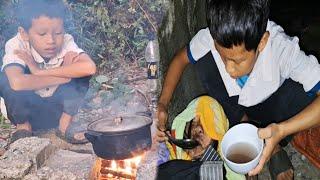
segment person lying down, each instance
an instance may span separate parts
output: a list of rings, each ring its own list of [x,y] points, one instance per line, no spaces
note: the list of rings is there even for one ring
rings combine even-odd
[[[203,164],[214,163],[215,168],[219,171],[209,171],[211,174],[205,176],[224,176],[220,179],[238,179],[236,180],[246,179],[244,175],[238,174],[229,169],[226,165],[224,165],[221,157],[220,144],[224,134],[225,134],[229,127],[229,122],[220,104],[214,99],[208,96],[200,96],[191,101],[183,112],[180,113],[173,121],[170,132],[171,137],[178,139],[189,139],[196,140],[199,144],[195,147],[191,149],[183,149],[174,144],[167,141],[160,143],[158,155],[159,156],[158,167],[158,179],[179,179],[184,178],[185,180],[190,179],[208,179],[208,177],[201,177],[201,167]]]

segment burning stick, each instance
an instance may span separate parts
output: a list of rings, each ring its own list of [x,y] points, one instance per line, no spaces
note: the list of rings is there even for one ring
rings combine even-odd
[[[143,154],[139,155],[137,155],[130,159],[118,160],[110,160],[98,158],[96,161],[91,174],[91,179],[89,180],[135,180],[138,166],[143,156]]]
[[[101,169],[100,172],[102,174],[108,176],[108,174],[112,174],[114,178],[115,177],[119,177],[128,179],[133,180],[135,180],[135,176],[130,174],[125,173],[116,171],[114,170],[103,168],[105,169]]]
[[[101,163],[101,167],[110,167],[111,165],[111,160],[102,160]]]

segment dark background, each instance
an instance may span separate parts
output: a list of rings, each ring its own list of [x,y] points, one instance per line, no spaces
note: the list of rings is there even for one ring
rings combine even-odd
[[[279,0],[272,0],[271,2],[270,15],[270,19],[274,21],[278,24],[282,26],[287,34],[291,36],[295,36],[299,37],[300,41],[300,46],[307,54],[311,53],[319,58],[320,53],[320,9],[319,2],[316,1],[300,0],[283,1]]]

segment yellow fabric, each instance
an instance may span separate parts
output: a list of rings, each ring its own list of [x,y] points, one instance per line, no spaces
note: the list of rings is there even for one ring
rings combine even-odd
[[[169,151],[170,155],[170,160],[178,159],[176,155],[176,151],[175,151],[173,146],[168,142],[166,142],[166,145]],[[181,156],[183,157],[179,158],[180,159],[187,160],[191,160],[191,157],[184,151],[183,151]]]
[[[198,115],[200,119],[201,124],[205,133],[211,138],[215,140],[218,140],[219,144],[218,149],[219,154],[221,155],[221,150],[220,145],[223,137],[229,127],[229,123],[227,118],[224,112],[222,107],[216,100],[209,96],[200,96],[189,103],[186,109],[175,118],[172,125],[172,130],[175,131],[175,138],[179,139],[183,138],[184,130],[187,122],[189,122]],[[170,160],[176,159],[191,160],[190,156],[182,149],[178,147],[174,146],[167,142],[166,143],[170,153]],[[234,172],[231,170],[224,164],[226,168],[227,173],[226,174],[227,179],[232,180],[245,180],[245,176]]]
[[[197,101],[199,101],[197,105],[196,114],[200,117],[200,121],[203,129],[206,134],[212,139],[220,141],[222,140],[224,134],[225,134],[229,127],[228,119],[227,119],[222,107],[221,106],[216,100],[208,96],[203,96]]]
[[[196,109],[198,102],[199,97],[191,101],[188,105],[186,109],[177,116],[175,118],[172,124],[171,130],[174,131],[174,137],[177,139],[183,139],[183,136],[185,129],[186,124],[192,120],[196,115]],[[176,147],[176,153],[177,159],[182,159],[182,154],[184,151],[180,147]]]
[[[208,96],[201,96],[203,97],[199,98],[196,110],[196,114],[200,117],[200,121],[203,129],[204,131],[211,139],[218,140],[218,151],[221,156],[221,151],[220,146],[222,139],[224,135],[229,128],[229,122],[227,118],[221,105],[214,99]]]

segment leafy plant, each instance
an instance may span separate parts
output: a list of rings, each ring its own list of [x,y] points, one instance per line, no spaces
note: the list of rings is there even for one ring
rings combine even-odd
[[[139,0],[111,0],[101,1],[68,1],[73,14],[73,18],[69,19],[70,25],[68,28],[69,32],[73,32],[80,46],[87,50],[91,56],[95,59],[99,66],[100,71],[106,71],[115,70],[119,68],[131,67],[130,63],[139,66],[140,65],[144,65],[144,51],[146,45],[149,40],[156,38],[157,28],[162,20],[164,8],[164,1],[158,0],[160,1],[147,0],[143,1]]]
[[[4,116],[0,113],[0,129],[8,129],[12,126],[4,121],[6,120]]]

